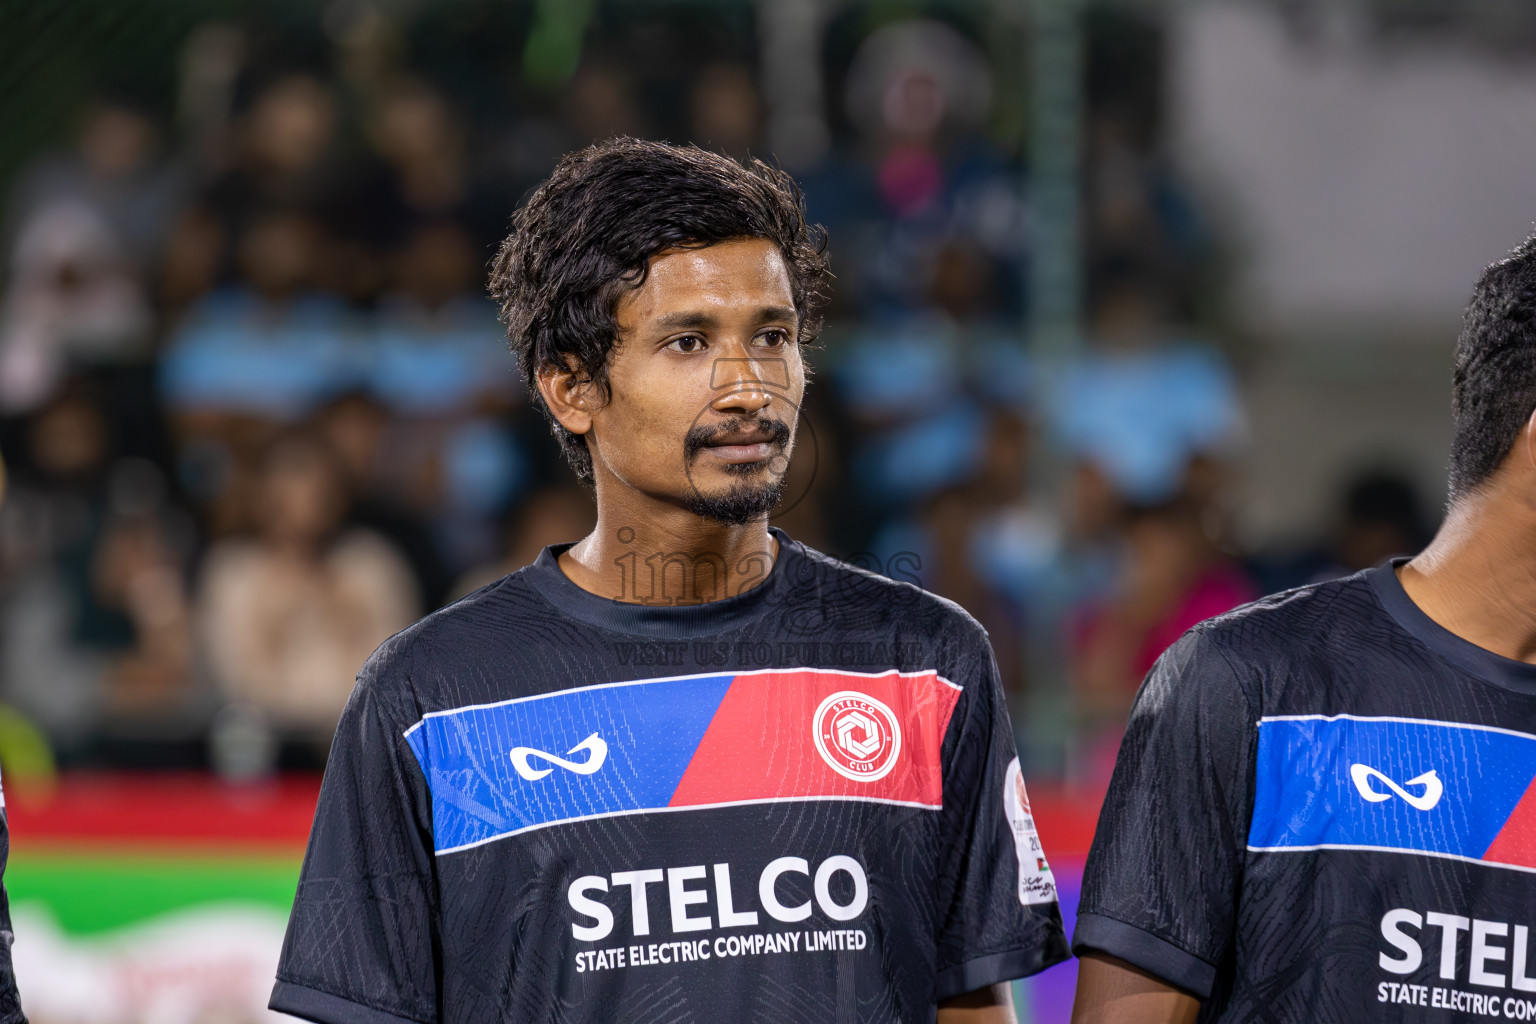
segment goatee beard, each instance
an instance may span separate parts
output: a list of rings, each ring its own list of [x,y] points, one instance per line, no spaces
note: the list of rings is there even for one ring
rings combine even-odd
[[[705,496],[694,487],[687,501],[687,508],[696,515],[729,525],[740,525],[765,517],[783,497],[787,483],[787,460],[794,436],[789,425],[779,420],[755,417],[713,427],[695,426],[684,439],[684,459],[690,466],[711,441],[730,433],[740,433],[750,428],[771,433],[770,444],[778,453],[769,464],[783,460],[786,471],[772,474],[767,481],[750,483],[740,480],[722,494]],[[764,468],[761,464],[744,463],[721,467],[727,474],[742,477],[759,474]]]
[[[765,518],[783,496],[787,483],[786,474],[779,474],[775,479],[759,484],[738,483],[722,494],[707,496],[694,491],[688,499],[687,508],[694,514],[729,525],[743,525],[753,520]]]

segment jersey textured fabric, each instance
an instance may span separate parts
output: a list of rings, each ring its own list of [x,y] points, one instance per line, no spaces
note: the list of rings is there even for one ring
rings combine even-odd
[[[1482,650],[1439,626],[1411,602],[1390,565],[1258,601],[1192,629],[1159,659],[1138,694],[1086,867],[1074,951],[1102,950],[1203,998],[1200,1022],[1536,1020],[1536,667]]]
[[[717,602],[671,606],[618,602],[582,591],[558,568],[559,545],[528,566],[388,640],[363,669],[336,732],[270,1006],[324,1024],[427,1022],[932,1022],[937,1000],[1040,970],[1069,956],[1050,874],[1033,825],[995,662],[984,630],[955,604],[808,550],[774,529],[779,551],[759,585]]]

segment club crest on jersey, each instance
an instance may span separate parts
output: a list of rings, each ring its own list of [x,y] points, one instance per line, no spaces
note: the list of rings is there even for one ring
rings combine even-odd
[[[822,701],[813,716],[813,734],[815,745],[821,756],[833,770],[848,778],[863,781],[877,780],[888,774],[895,766],[901,747],[901,732],[897,716],[884,703],[857,691],[846,690],[831,694]]]

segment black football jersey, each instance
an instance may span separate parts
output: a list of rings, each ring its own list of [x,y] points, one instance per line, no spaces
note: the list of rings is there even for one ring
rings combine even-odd
[[[1200,1021],[1422,1022],[1536,1018],[1536,666],[1502,658],[1442,629],[1410,600],[1390,565],[1268,598],[1196,627],[1162,656],[1138,694],[1086,868],[1074,949],[1107,952],[1204,998]]]
[[[1037,971],[1068,956],[1050,870],[1029,810],[995,662],[984,630],[953,603],[809,551],[775,529],[780,552],[760,584],[717,602],[668,606],[619,602],[580,590],[556,564],[561,547],[546,549],[536,563],[397,634],[365,666],[336,733],[270,1005],[327,1024],[413,1022],[931,1022],[938,1000]]]

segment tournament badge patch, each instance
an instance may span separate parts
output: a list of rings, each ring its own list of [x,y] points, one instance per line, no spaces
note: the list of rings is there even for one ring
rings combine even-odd
[[[1019,866],[1018,898],[1024,906],[1054,902],[1057,897],[1054,878],[1043,852],[1033,817],[1018,758],[1013,758],[1006,771],[1003,795],[1005,814],[1012,830]]]

